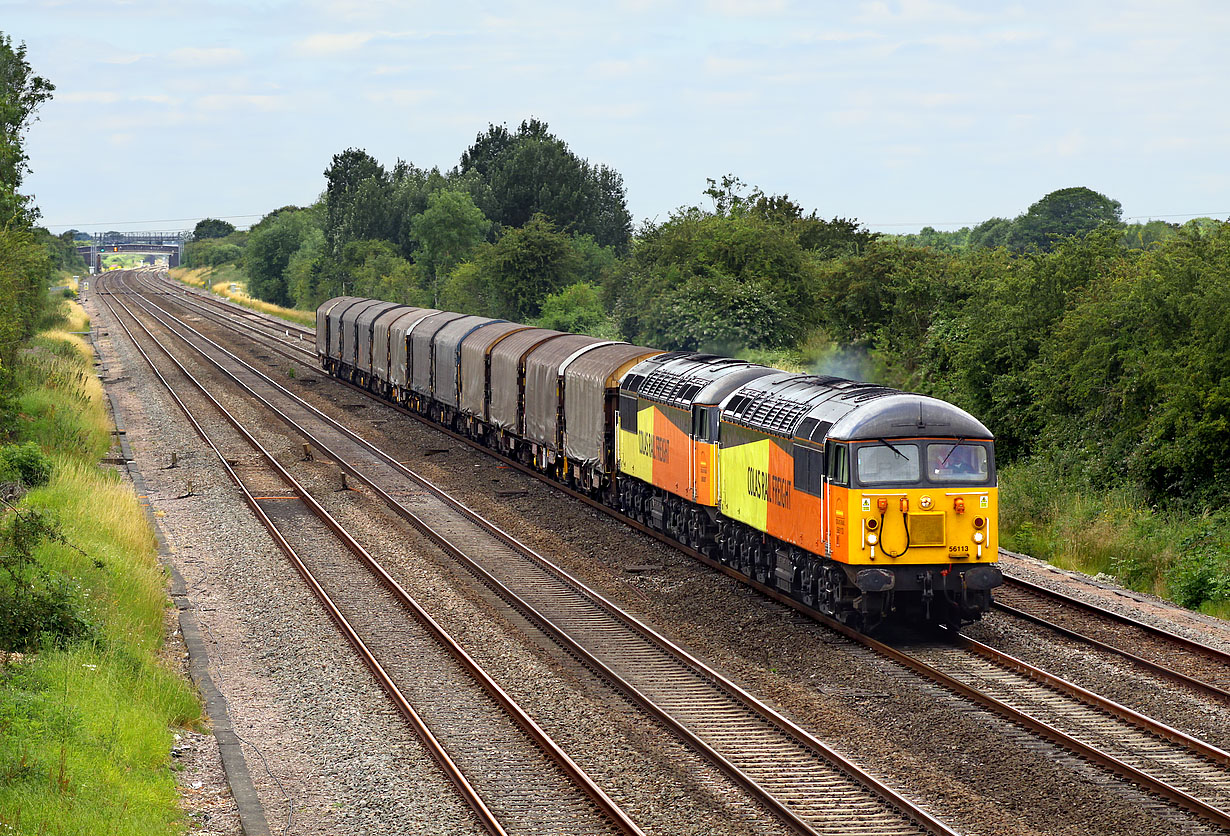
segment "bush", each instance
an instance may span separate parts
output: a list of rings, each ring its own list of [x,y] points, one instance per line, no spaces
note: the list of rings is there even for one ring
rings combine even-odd
[[[1196,609],[1209,602],[1221,602],[1230,601],[1230,557],[1225,542],[1217,542],[1224,537],[1229,515],[1223,512],[1207,519],[1198,531],[1180,541],[1179,558],[1170,568],[1166,577],[1167,589],[1174,600],[1186,607]]]
[[[90,626],[77,604],[79,598],[71,582],[63,576],[51,572],[35,558],[35,551],[45,540],[64,541],[60,526],[53,513],[32,509],[13,510],[0,531],[0,652],[27,651],[43,645],[61,646],[90,633]]]
[[[16,477],[27,487],[41,487],[49,482],[53,468],[52,461],[35,442],[26,442],[21,444],[9,444],[0,449],[0,478],[7,478],[10,474]]]

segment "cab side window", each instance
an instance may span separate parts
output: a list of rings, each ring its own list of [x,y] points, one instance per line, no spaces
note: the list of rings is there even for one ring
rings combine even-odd
[[[833,485],[848,486],[849,477],[848,449],[847,445],[830,442],[826,444],[826,455],[828,466],[828,478]]]

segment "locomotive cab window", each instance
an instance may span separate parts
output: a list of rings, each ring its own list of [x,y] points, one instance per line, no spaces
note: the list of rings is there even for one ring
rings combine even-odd
[[[977,444],[931,443],[927,445],[927,475],[932,482],[985,482],[989,476],[989,461],[986,447]]]
[[[716,441],[718,433],[719,408],[711,406],[693,406],[692,411],[692,434],[694,439],[709,442]]]
[[[860,447],[857,451],[857,477],[860,483],[866,485],[897,483],[918,483],[921,477],[918,445],[913,443],[891,442],[879,442],[874,444]]]
[[[829,481],[834,485],[847,486],[849,482],[848,447],[843,444],[836,444],[831,442],[826,445],[826,455]]]

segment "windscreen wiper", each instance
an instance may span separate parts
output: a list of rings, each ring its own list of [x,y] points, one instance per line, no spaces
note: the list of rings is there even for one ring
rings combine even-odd
[[[955,450],[967,440],[966,437],[960,437],[957,441],[950,449],[943,459],[939,464],[939,467],[944,467],[947,461]]]
[[[909,460],[908,457],[886,440],[882,438],[878,438],[877,441],[878,441],[886,446],[900,457]]]

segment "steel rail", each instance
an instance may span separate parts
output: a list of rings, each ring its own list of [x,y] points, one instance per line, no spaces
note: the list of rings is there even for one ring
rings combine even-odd
[[[161,279],[162,273],[154,273],[154,280],[150,279],[150,273],[138,272],[136,276],[137,281],[158,295],[176,298],[176,304],[198,311],[223,323],[230,328],[238,328],[256,335],[261,338],[274,340],[277,346],[288,348],[314,359],[316,355],[314,337],[315,331],[294,323],[277,320],[268,314],[243,307],[224,299],[194,291],[190,286],[168,279]],[[311,349],[303,348],[304,337],[312,337]],[[289,334],[293,330],[299,335],[299,339],[289,339]],[[278,351],[283,356],[296,361],[301,359]],[[278,331],[285,335],[288,339],[284,341],[278,339]],[[254,320],[263,321],[265,328],[254,324]],[[230,317],[231,313],[243,314],[239,317]],[[319,371],[319,366],[313,363],[314,367]]]
[[[412,727],[439,766],[473,810],[486,831],[494,836],[507,836],[507,832],[495,817],[430,730],[327,593],[316,580],[297,553],[244,484],[224,454],[208,435],[187,406],[138,342],[135,336],[104,297],[111,294],[100,289],[100,297],[115,320],[188,419],[197,434],[214,452],[231,481],[240,489],[246,503],[322,604],[328,614],[378,681],[397,709]],[[200,387],[202,391],[238,430],[238,425],[228,411]],[[161,350],[179,366],[178,361],[155,339]],[[142,324],[129,310],[129,315],[137,325]],[[180,366],[182,374],[195,381],[187,371]]]
[[[643,831],[533,719],[407,591],[391,577],[372,556],[204,386],[121,301],[117,300],[131,318],[237,431],[255,449],[320,520],[334,532],[346,547],[366,564],[384,587],[394,594],[449,652],[510,715],[520,728],[534,741],[625,835],[644,836]],[[400,712],[408,719],[431,753],[476,812],[485,829],[492,834],[506,834],[505,830],[358,634],[238,476],[222,452],[211,439],[108,302],[103,302],[202,438],[216,454],[232,480],[239,487],[250,506],[369,667]]]
[[[1124,658],[1160,676],[1165,677],[1193,689],[1218,698],[1230,698],[1230,691],[1201,679],[1196,678],[1126,650],[1051,621],[1041,616],[995,600],[994,606],[1006,614],[1038,625],[1085,644],[1095,647],[1104,652]]]
[[[1064,748],[1068,749],[1203,818],[1230,830],[1230,814],[1206,803],[1047,724],[1008,704],[987,695],[927,664],[813,610],[776,589],[762,584],[711,558],[573,489],[550,480],[530,467],[497,454],[493,451],[400,405],[390,404],[396,409],[461,442],[493,455],[519,470],[537,478],[647,534],[688,554],[701,562],[822,623],[858,643],[941,685]],[[340,380],[347,386],[370,395],[368,391],[348,381]],[[1134,713],[1125,707],[1120,708],[1127,714]],[[1195,741],[1199,745],[1208,746],[1202,741]]]
[[[181,321],[180,325],[302,406],[345,437],[436,496],[463,515],[584,594],[608,612],[702,674],[767,721],[796,738],[798,743],[832,763],[917,825],[939,836],[955,836],[955,832],[942,822],[708,666],[645,625],[524,544],[388,454],[293,393],[222,346]],[[651,700],[594,656],[585,647],[559,629],[469,557],[463,549],[432,529],[430,525],[310,432],[283,413],[278,416],[325,452],[338,466],[374,491],[389,507],[448,552],[503,594],[507,592],[511,603],[588,663],[591,659],[596,669],[657,717],[668,717],[668,726],[787,823],[803,834],[817,833],[784,803],[688,729],[652,704]],[[183,336],[179,337],[255,398],[264,401],[262,397]],[[142,300],[172,318],[176,317],[150,300]],[[149,314],[176,333],[157,314]]]
[[[144,279],[152,275],[157,282],[167,285],[168,290],[159,292],[169,293],[174,289],[201,300],[213,303],[223,309],[264,319],[272,326],[296,331],[304,335],[314,335],[316,329],[288,320],[276,319],[270,314],[244,306],[227,298],[218,296],[209,291],[205,291],[191,285],[171,279],[165,270],[137,270],[129,271]]]
[[[1209,662],[1226,666],[1227,679],[1230,679],[1230,653],[1133,618],[1017,577],[1005,575],[1006,583],[1024,590],[1027,595],[1033,595],[1053,601],[1062,607],[1068,607],[1090,615],[1140,630],[1155,638],[1179,647]],[[1230,689],[1217,684],[1179,671],[1130,651],[1063,626],[1035,613],[1029,612],[997,600],[996,608],[1015,616],[1041,625],[1067,636],[1128,659],[1155,672],[1198,690],[1223,698],[1230,698]]]
[[[1208,820],[1230,830],[1230,814],[1198,799],[1003,702],[980,692],[957,679],[900,651],[822,615],[774,589],[751,579],[717,561],[681,544],[668,536],[638,522],[591,498],[546,478],[533,469],[495,453],[489,449],[400,405],[390,404],[400,411],[453,438],[488,453],[553,486],[688,554],[704,563],[749,585],[772,598],[810,616],[843,634],[848,638],[981,705],[1063,747],[1067,748]],[[1225,753],[1163,725],[1168,732],[1194,742],[1193,751],[1205,746],[1217,753],[1213,757],[1220,761]],[[1119,705],[1123,719],[1133,715],[1147,721],[1143,728],[1156,734],[1148,725],[1155,722]],[[375,397],[368,390],[347,381],[340,381],[359,392]],[[1084,690],[1070,683],[1065,683],[1073,689]],[[1028,667],[1023,661],[1013,660],[1017,664]],[[1170,635],[1153,627],[1163,636]],[[1034,668],[1047,677],[1053,676]]]

